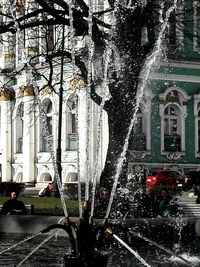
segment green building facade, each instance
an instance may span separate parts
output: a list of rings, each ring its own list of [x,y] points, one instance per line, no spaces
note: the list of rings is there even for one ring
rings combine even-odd
[[[166,40],[163,44],[166,48],[165,50],[166,54],[165,59],[162,59],[158,68],[151,73],[148,84],[144,96],[137,114],[137,118],[129,148],[129,170],[130,172],[139,166],[148,169],[163,168],[179,170],[186,173],[189,170],[195,170],[200,169],[200,4],[196,1],[190,1],[190,7],[181,13],[178,8],[179,16],[173,13],[170,18],[168,30],[168,36]]]

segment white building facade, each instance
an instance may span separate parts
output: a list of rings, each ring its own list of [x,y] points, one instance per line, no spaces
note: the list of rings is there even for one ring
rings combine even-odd
[[[2,35],[4,41],[0,45],[1,58],[0,63],[0,81],[2,85],[0,92],[0,178],[2,182],[8,181],[23,182],[30,186],[42,187],[55,179],[55,162],[58,143],[58,123],[60,115],[59,111],[60,99],[60,91],[59,78],[55,78],[54,84],[53,88],[47,85],[47,81],[44,77],[48,76],[49,72],[48,66],[44,61],[44,57],[33,57],[46,52],[45,48],[43,35],[45,30],[49,39],[47,41],[48,45],[54,47],[59,44],[60,27],[39,27],[22,31],[17,31],[16,34],[6,33]],[[103,113],[102,119],[99,123],[100,108],[86,96],[86,88],[83,78],[72,72],[73,66],[64,63],[63,81],[62,121],[61,148],[62,183],[73,182],[79,172],[81,181],[84,182],[88,171],[91,180],[94,172],[94,168],[97,158],[96,152],[98,147],[98,164],[96,172],[98,177],[104,165],[108,142],[107,118],[105,113]],[[19,16],[24,12],[29,12],[38,8],[34,0],[19,1],[15,15]],[[31,57],[34,69],[42,69],[42,74],[39,78],[35,76],[30,66],[22,67]],[[2,0],[2,9],[6,13],[10,7],[8,1]],[[12,80],[9,75],[10,70],[20,71]],[[69,46],[68,40],[65,40],[65,47]],[[9,21],[6,17],[0,19]],[[100,130],[101,136],[97,135]],[[56,70],[59,74],[60,69]]]

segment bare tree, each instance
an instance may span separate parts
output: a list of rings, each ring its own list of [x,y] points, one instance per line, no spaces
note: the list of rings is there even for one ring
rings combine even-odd
[[[171,13],[168,19],[168,25],[162,37],[163,44],[167,44],[168,52],[173,52],[180,47],[175,34],[177,27],[182,34],[184,30],[189,37],[191,31],[185,29],[191,27],[193,19],[193,8],[192,1],[152,0],[113,0],[103,1],[104,7],[102,10],[94,11],[91,15],[92,1],[88,4],[82,0],[67,1],[61,0],[42,0],[28,1],[34,4],[34,8],[27,10],[26,0],[19,0],[15,3],[11,1],[11,8],[1,12],[4,18],[1,22],[0,32],[2,35],[7,34],[16,34],[19,30],[25,38],[27,30],[37,31],[38,27],[42,27],[44,36],[40,37],[44,42],[46,49],[36,53],[29,58],[29,63],[33,67],[35,75],[44,76],[48,85],[54,88],[53,82],[60,79],[53,79],[60,74],[56,72],[56,67],[60,65],[63,59],[64,64],[74,61],[82,76],[85,81],[89,86],[91,99],[100,106],[103,100],[101,95],[96,92],[96,85],[102,82],[105,75],[103,68],[107,63],[107,83],[110,99],[106,99],[103,108],[108,113],[109,136],[109,142],[105,166],[101,175],[101,183],[109,186],[116,172],[117,161],[123,150],[124,145],[133,115],[133,111],[136,104],[136,96],[141,78],[141,71],[144,66],[146,58],[152,53],[169,10],[172,7]],[[93,71],[88,70],[88,57],[91,47],[82,47],[74,53],[73,46],[62,47],[63,38],[67,39],[71,33],[70,28],[73,23],[74,37],[86,40],[91,33],[92,43],[94,50],[92,55]],[[58,37],[52,46],[51,36],[49,33],[51,27],[57,27]],[[121,179],[124,180],[126,176],[126,160],[124,160],[124,167],[121,173]],[[17,74],[21,73],[28,65],[22,64]],[[64,37],[61,33],[64,26],[67,30]],[[106,62],[106,51],[109,52],[109,62]],[[39,58],[43,58],[43,64],[37,64]],[[12,77],[16,76],[16,69],[12,69]],[[184,21],[185,16],[188,19]]]

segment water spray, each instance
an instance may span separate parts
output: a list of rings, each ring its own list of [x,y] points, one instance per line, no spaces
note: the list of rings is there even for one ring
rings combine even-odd
[[[131,248],[120,238],[115,234],[114,234],[110,228],[107,228],[105,232],[106,233],[109,235],[110,235],[114,238],[121,244],[139,260],[144,266],[151,267],[151,265],[150,265],[135,251]]]
[[[184,263],[189,266],[196,266],[194,265],[190,262],[183,258],[182,256],[178,255],[172,251],[168,249],[167,249],[161,245],[157,243],[156,242],[151,240],[148,238],[143,236],[139,233],[136,232],[132,230],[130,230],[130,233],[146,241],[162,250],[175,257],[179,259]]]

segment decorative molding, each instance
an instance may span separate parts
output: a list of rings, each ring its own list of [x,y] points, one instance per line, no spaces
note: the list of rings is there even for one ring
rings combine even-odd
[[[166,155],[167,159],[175,161],[176,160],[180,159],[182,155],[183,157],[184,153],[180,152],[166,152]]]
[[[161,66],[170,67],[180,68],[181,66],[181,68],[192,69],[200,69],[200,63],[195,61],[190,61],[176,60],[170,61],[170,60],[166,62],[162,62],[161,65]]]
[[[178,82],[179,81],[183,82],[200,83],[200,76],[184,75],[167,74],[161,73],[152,73],[150,77],[151,80],[165,80]]]
[[[11,101],[13,99],[14,93],[11,89],[2,89],[4,90],[0,91],[0,101]]]
[[[69,151],[63,151],[62,160],[62,162],[76,162],[77,160],[77,151],[71,151],[67,150]]]
[[[1,56],[4,57],[6,59],[10,59],[15,58],[15,54],[13,53],[5,53]]]
[[[130,151],[130,154],[136,159],[143,159],[145,156],[150,154],[150,152],[148,151],[139,151],[134,150]]]
[[[78,74],[79,75],[77,75],[72,79],[68,82],[68,89],[71,90],[84,88],[86,85],[85,81],[82,76]]]
[[[188,101],[192,97],[188,95],[187,92],[186,92],[181,88],[176,86],[172,86],[172,87],[167,88],[164,93],[159,94],[159,99],[163,101],[165,101],[170,93],[172,93],[171,98],[172,98],[174,99],[172,101],[168,101],[172,103],[175,102],[174,100],[180,98],[181,94],[182,95],[182,99],[180,99],[184,102]]]
[[[46,86],[40,91],[41,95],[45,95],[50,94],[48,95],[52,94],[53,90],[54,89],[50,86]]]
[[[142,162],[142,164],[143,166],[144,164],[145,168],[171,168],[171,167],[173,163],[169,163],[168,161],[168,163],[164,162],[166,163],[160,162],[161,163],[153,162]],[[199,169],[199,163],[194,164],[188,163],[176,163],[177,168],[181,168],[194,169]],[[140,165],[141,163],[141,162],[131,162],[129,164],[129,169],[133,168],[133,166],[138,165]]]
[[[27,86],[22,86],[19,88],[18,97],[29,96],[33,96],[35,95],[33,86],[31,85],[25,85]]]
[[[21,12],[24,11],[25,7],[26,0],[17,0],[16,3],[16,10],[17,12]]]

